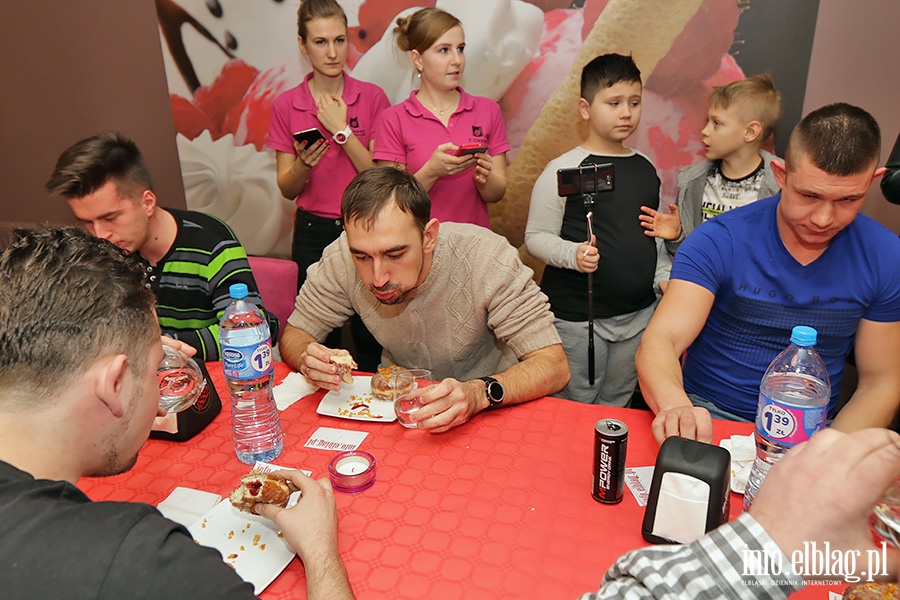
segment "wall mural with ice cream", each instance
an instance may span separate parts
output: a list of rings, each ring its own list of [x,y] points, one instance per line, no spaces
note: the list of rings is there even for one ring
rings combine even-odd
[[[674,197],[676,169],[704,158],[699,132],[706,120],[707,100],[712,87],[745,77],[734,53],[740,15],[755,0],[436,0],[339,0],[348,17],[351,46],[346,69],[356,78],[380,85],[393,104],[406,98],[416,81],[409,59],[396,51],[391,32],[396,18],[424,6],[438,6],[461,19],[465,33],[467,64],[462,83],[468,93],[497,100],[503,112],[511,148],[506,198],[490,207],[492,228],[521,247],[531,188],[547,161],[573,147],[585,134],[576,110],[581,67],[593,57],[607,52],[632,53],[645,82],[642,123],[628,144],[651,156],[661,176],[663,199]],[[310,69],[297,47],[297,0],[156,0],[187,206],[221,217],[233,227],[251,254],[289,257],[294,204],[281,196],[277,186],[274,154],[266,145],[271,103],[277,95],[297,85]],[[801,74],[805,81],[809,48]]]

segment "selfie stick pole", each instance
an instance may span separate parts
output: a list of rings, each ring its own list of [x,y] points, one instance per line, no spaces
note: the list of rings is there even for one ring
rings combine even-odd
[[[593,272],[587,272],[588,298],[588,304],[587,308],[588,316],[588,366],[589,384],[593,385],[595,381],[595,364],[594,359],[595,355],[594,338],[594,315],[593,292]],[[585,207],[587,211],[586,215],[588,236],[587,236],[589,245],[593,237],[592,214],[593,200],[593,194],[589,193],[583,194]],[[594,176],[596,180],[596,171],[594,171]]]
[[[594,335],[593,296],[593,273],[588,273],[588,334],[589,338],[588,349],[588,364],[589,384],[593,385],[595,381],[595,358]],[[587,218],[590,219],[593,215],[589,214]]]

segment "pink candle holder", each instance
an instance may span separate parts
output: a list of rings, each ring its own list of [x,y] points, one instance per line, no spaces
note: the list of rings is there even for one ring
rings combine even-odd
[[[369,488],[374,484],[376,477],[376,461],[372,455],[363,451],[348,451],[339,454],[333,458],[329,465],[329,475],[333,488],[337,491],[345,493],[359,493]]]

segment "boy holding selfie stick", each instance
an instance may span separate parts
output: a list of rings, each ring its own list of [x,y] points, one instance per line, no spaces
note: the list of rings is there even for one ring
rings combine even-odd
[[[635,130],[640,122],[642,85],[639,71],[630,56],[607,54],[594,59],[583,68],[579,112],[588,125],[588,138],[580,145],[549,162],[533,188],[525,239],[530,254],[547,263],[540,286],[548,297],[571,369],[571,381],[559,396],[580,402],[627,406],[638,382],[633,360],[642,334],[656,307],[659,282],[667,280],[671,264],[663,244],[645,236],[637,218],[643,205],[658,205],[660,180],[649,158],[623,144]],[[582,174],[574,179],[579,189],[568,188],[567,181],[557,181],[557,170],[574,169]],[[588,347],[591,326],[596,347],[593,365],[596,374],[591,383]],[[589,211],[594,234],[590,234],[586,217]],[[590,279],[592,300],[589,304],[586,290]],[[587,207],[584,198],[593,193],[593,202]]]

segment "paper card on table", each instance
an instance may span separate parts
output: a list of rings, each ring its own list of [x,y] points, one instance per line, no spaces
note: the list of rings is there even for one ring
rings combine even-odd
[[[653,466],[643,467],[625,468],[625,480],[629,489],[634,496],[639,506],[647,506],[654,468]]]
[[[367,432],[360,431],[346,430],[324,427],[319,427],[304,445],[306,447],[337,451],[348,451],[357,450],[368,434]]]
[[[282,466],[262,461],[257,461],[252,470],[253,470],[265,473],[269,473],[281,470],[295,470],[294,468]],[[312,471],[304,469],[298,469],[308,476],[312,476]]]

